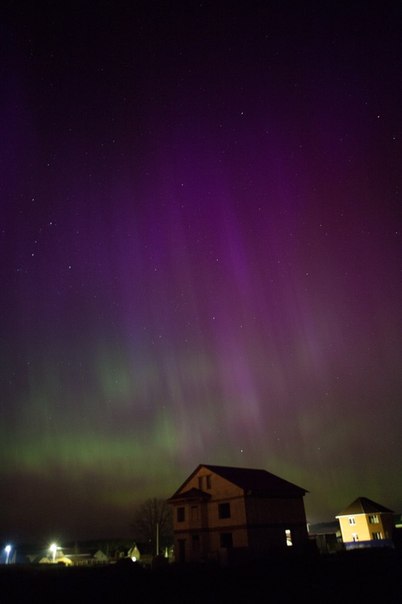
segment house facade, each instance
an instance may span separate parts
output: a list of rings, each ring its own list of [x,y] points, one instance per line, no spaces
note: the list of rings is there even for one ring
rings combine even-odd
[[[225,561],[231,559],[262,555],[273,551],[286,550],[288,546],[297,549],[303,548],[308,542],[308,537],[303,498],[307,491],[264,470],[220,466],[200,464],[168,501],[173,506],[173,521],[175,545],[175,559],[180,562],[208,560]]]
[[[339,520],[342,535],[342,539],[347,549],[359,547],[381,546],[382,545],[391,544],[394,530],[394,519],[393,512],[387,508],[371,500],[364,497],[359,497],[348,506],[339,514],[335,517]]]

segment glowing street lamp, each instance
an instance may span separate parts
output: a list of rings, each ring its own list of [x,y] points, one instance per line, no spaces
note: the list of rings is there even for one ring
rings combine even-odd
[[[9,558],[12,547],[8,544],[9,545],[6,545],[4,549],[6,554],[6,564],[9,564]]]
[[[56,555],[58,547],[57,548],[57,544],[53,543],[49,546],[49,551],[51,552],[52,556],[52,562],[55,563],[56,559]]]

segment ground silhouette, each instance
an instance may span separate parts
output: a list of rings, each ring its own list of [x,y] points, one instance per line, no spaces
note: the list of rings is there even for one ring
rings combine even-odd
[[[388,603],[401,602],[402,586],[401,566],[402,552],[395,550],[380,550],[376,552],[368,551],[345,552],[330,556],[293,556],[268,558],[259,562],[230,568],[220,568],[209,564],[194,566],[167,565],[152,569],[128,562],[93,568],[69,568],[49,565],[27,566],[3,566],[0,570],[1,590],[5,601],[14,602],[86,602],[120,602],[135,601],[143,604],[161,602],[216,604],[241,602],[247,604],[266,602],[280,603],[300,601],[333,603],[382,601]]]

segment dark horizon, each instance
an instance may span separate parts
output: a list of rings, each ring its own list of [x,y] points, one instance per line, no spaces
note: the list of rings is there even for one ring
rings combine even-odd
[[[262,468],[308,490],[305,503],[308,522],[328,521],[358,496],[365,496],[397,512],[402,511],[402,437],[401,306],[402,64],[400,3],[366,4],[267,2],[189,2],[185,5],[141,2],[48,3],[6,2],[0,27],[2,43],[1,230],[1,399],[0,414],[1,490],[0,539],[59,538],[128,533],[134,505],[150,497],[169,497],[199,463]]]

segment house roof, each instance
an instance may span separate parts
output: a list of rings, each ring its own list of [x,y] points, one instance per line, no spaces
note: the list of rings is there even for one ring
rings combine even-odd
[[[380,513],[392,513],[392,510],[389,509],[367,498],[363,497],[359,497],[337,515],[337,517],[348,515],[357,514]]]
[[[340,530],[340,525],[338,520],[334,520],[336,521],[331,521],[312,524],[308,524],[308,531],[310,535],[324,535],[337,534]]]
[[[243,489],[248,494],[273,497],[287,497],[292,498],[304,496],[308,491],[265,470],[204,464],[200,464],[173,495],[172,499],[178,495],[183,496],[185,492],[181,492],[185,486],[201,468],[205,468]]]

